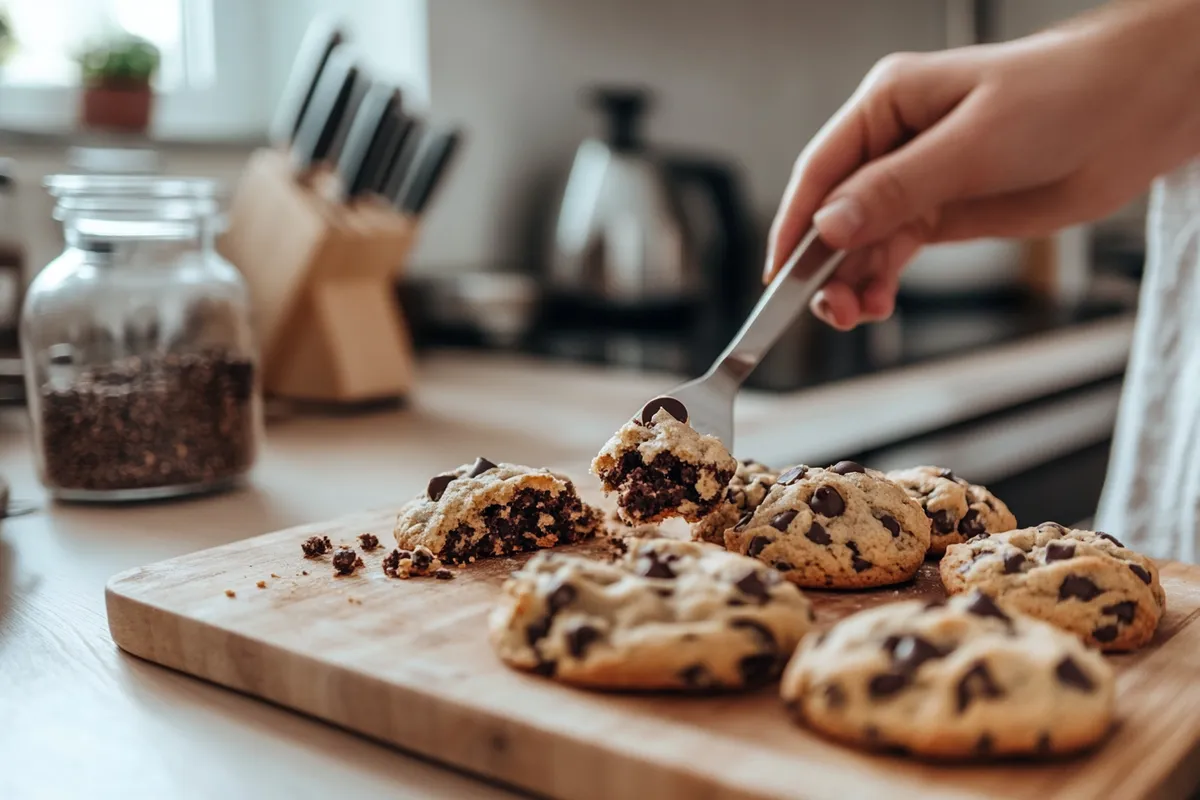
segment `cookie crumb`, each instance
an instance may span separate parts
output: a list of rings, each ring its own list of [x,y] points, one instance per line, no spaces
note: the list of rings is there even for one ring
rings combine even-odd
[[[362,600],[356,597],[348,597],[347,600],[350,604],[362,605]]]
[[[394,549],[383,559],[382,568],[386,576],[393,578],[399,578],[400,566],[402,561],[409,561],[411,558],[411,552],[406,550]]]
[[[260,589],[264,589],[268,587],[265,580],[260,580],[256,582],[256,587]]]
[[[224,593],[229,598],[236,598],[236,592],[231,589],[226,589]]]
[[[441,568],[434,572],[434,577],[439,580],[452,580],[455,576],[451,570],[445,568]]]
[[[277,574],[273,573],[270,573],[270,578],[274,579],[278,579],[281,577]]]
[[[373,533],[365,533],[358,536],[361,546],[364,551],[370,552],[378,548],[380,545],[378,538]]]
[[[332,563],[335,571],[335,575],[351,575],[362,563],[356,552],[348,548],[344,548],[336,551],[332,558]]]
[[[333,549],[332,543],[328,536],[312,536],[302,543],[302,550],[306,558],[315,558],[325,554]]]
[[[302,572],[300,573],[302,576],[306,576],[309,574],[307,570],[302,570]]]
[[[395,549],[385,557],[382,566],[384,573],[391,578],[407,579],[416,576],[428,576],[434,574],[439,570],[443,569],[441,561],[435,557],[429,548],[419,545],[411,551],[407,550]]]

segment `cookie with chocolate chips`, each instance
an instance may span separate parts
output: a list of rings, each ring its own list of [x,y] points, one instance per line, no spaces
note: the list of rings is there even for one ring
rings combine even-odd
[[[1165,609],[1165,597],[1154,560],[1129,549],[1108,533],[1068,529],[1053,522],[997,535],[983,536],[949,547],[940,565],[941,580],[950,594],[978,588],[993,594],[1002,605],[1034,616],[1078,635],[1084,642],[1106,651],[1122,651],[1140,648],[1151,640]]]
[[[1006,505],[984,487],[972,484],[945,468],[932,466],[919,466],[913,468],[888,472],[887,477],[899,485],[922,506],[931,523],[930,555],[941,555],[949,545],[963,542],[982,533],[1001,533],[1017,528],[1017,521]]]
[[[592,462],[591,471],[600,479],[606,494],[616,494],[619,517],[628,524],[650,523],[677,516],[694,523],[713,512],[725,497],[725,491],[737,468],[737,463],[717,437],[698,432],[688,424],[687,410],[673,398],[659,398],[646,405],[639,416],[621,427],[604,446]]]
[[[920,506],[882,473],[845,460],[826,469],[797,466],[783,472],[760,505],[724,534],[727,549],[762,560],[797,585],[814,588],[860,588],[887,585],[909,580],[923,562],[929,543],[930,525]]]
[[[770,568],[707,543],[658,539],[631,541],[628,552],[613,563],[560,553],[540,552],[508,580],[489,621],[489,638],[496,653],[506,664],[575,685],[607,689],[668,690],[695,692],[754,688],[776,679],[799,640],[812,624],[812,608],[805,597]]]
[[[1095,744],[1109,731],[1114,715],[1114,675],[1104,658],[1069,634],[1036,619],[1002,610],[988,595],[971,592],[938,605],[916,600],[887,604],[846,617],[821,637],[806,637],[786,669],[781,686],[782,697],[797,721],[836,739],[872,749],[898,750],[935,758],[974,759],[1020,755],[1043,756],[1075,752]]]
[[[505,555],[578,542],[594,535],[601,526],[601,514],[582,502],[571,480],[546,470],[502,463],[498,465],[480,457],[476,462],[433,477],[424,493],[406,504],[399,513],[394,533],[400,549],[410,551],[422,545],[444,563],[465,563],[480,558]]]
[[[721,501],[713,512],[692,525],[691,531],[693,540],[707,542],[724,546],[724,533],[731,528],[747,513],[754,511],[763,501],[778,477],[778,472],[752,460],[740,461]]]

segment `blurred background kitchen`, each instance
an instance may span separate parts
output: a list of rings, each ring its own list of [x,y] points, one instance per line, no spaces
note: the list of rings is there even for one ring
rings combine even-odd
[[[583,390],[614,384],[669,387],[672,374],[699,374],[738,328],[758,294],[766,231],[796,155],[878,58],[894,51],[935,49],[1023,35],[1095,4],[1083,0],[607,0],[0,0],[0,387],[3,404],[26,404],[16,321],[25,287],[65,246],[46,176],[185,176],[215,180],[230,230],[217,249],[245,276],[264,359],[259,375],[268,396],[361,410],[388,401],[419,402],[423,388],[439,380],[475,381],[485,402],[497,385],[535,372]],[[944,464],[999,493],[1021,519],[1086,520],[1098,501],[1129,343],[1143,253],[1143,208],[1137,204],[1106,221],[1041,241],[991,241],[928,249],[905,274],[897,314],[885,323],[839,334],[803,317],[751,378],[740,407],[738,455],[781,464],[854,458],[883,469],[919,463]],[[383,271],[387,293],[365,277],[348,289],[337,256],[283,243],[342,214],[343,205],[379,227],[361,272]],[[158,57],[149,107],[141,108],[104,81],[115,50],[119,90],[129,91],[130,36],[141,37]],[[311,69],[343,38],[360,81],[323,75],[329,103],[296,103],[313,85]],[[628,410],[600,406],[593,418],[577,406],[575,420],[598,444]],[[287,212],[297,197],[324,210]],[[333,28],[310,25],[332,13]]]

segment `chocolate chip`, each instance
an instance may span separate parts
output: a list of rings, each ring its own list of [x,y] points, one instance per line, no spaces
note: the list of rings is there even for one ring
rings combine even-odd
[[[1088,578],[1072,574],[1067,576],[1059,587],[1059,601],[1074,598],[1087,602],[1104,592],[1092,581]]]
[[[643,425],[650,425],[655,414],[661,409],[680,422],[686,423],[688,419],[688,412],[683,403],[674,398],[665,396],[656,398],[650,401],[643,407],[640,417]]]
[[[465,477],[472,478],[476,477],[491,469],[497,468],[496,464],[483,457],[478,457]]]
[[[826,485],[822,485],[816,489],[808,503],[813,511],[826,517],[838,517],[845,511],[845,501],[834,487]]]
[[[771,544],[772,540],[762,536],[755,536],[750,541],[747,548],[747,555],[751,557],[758,557],[767,545]]]
[[[564,608],[574,601],[578,595],[577,589],[572,585],[568,583],[561,583],[549,593],[547,597],[547,606],[550,613],[552,614],[556,613]]]
[[[602,638],[601,632],[596,628],[583,622],[568,631],[565,638],[568,649],[571,655],[577,659],[582,658],[591,645]]]
[[[880,523],[890,532],[893,538],[899,537],[901,532],[901,528],[897,520],[890,515],[885,514],[879,518]]]
[[[992,597],[985,593],[977,590],[973,593],[972,598],[966,609],[971,614],[982,617],[992,617],[1003,621],[1006,623],[1011,623],[1011,619],[999,607],[995,602]]]
[[[935,645],[921,637],[913,635],[906,635],[897,638],[890,648],[894,666],[897,670],[910,675],[918,670],[925,662],[943,657],[949,653],[942,650]]]
[[[945,535],[954,532],[955,528],[955,522],[952,515],[949,511],[943,509],[931,512],[926,511],[926,515],[931,519],[935,532],[941,535]]]
[[[1020,573],[1024,564],[1026,563],[1026,558],[1022,552],[1013,552],[1004,557],[1004,572],[1007,574],[1013,574]]]
[[[1124,544],[1115,537],[1105,532],[1097,531],[1096,534],[1102,538],[1107,540],[1113,543],[1119,547],[1124,548]]]
[[[1094,688],[1094,683],[1072,658],[1067,655],[1056,665],[1055,672],[1056,677],[1063,684],[1090,693]]]
[[[1132,623],[1136,615],[1137,605],[1136,601],[1122,601],[1102,608],[1102,613],[1116,616],[1119,622],[1127,625]]]
[[[1106,625],[1095,628],[1092,633],[1092,637],[1097,641],[1103,643],[1109,643],[1117,638],[1119,631],[1117,625]]]
[[[782,532],[786,532],[791,521],[795,519],[798,514],[796,510],[789,509],[776,515],[771,519],[769,524],[773,527]]]
[[[738,629],[743,629],[751,631],[765,649],[769,649],[774,654],[777,650],[777,643],[774,635],[771,630],[761,623],[755,620],[740,618],[732,620],[729,624],[731,628]]]
[[[332,559],[332,564],[337,575],[349,575],[354,572],[358,564],[358,555],[354,550],[342,548],[335,552]]]
[[[534,673],[546,677],[553,677],[556,671],[556,661],[540,661],[533,669]]]
[[[1137,564],[1131,563],[1128,566],[1133,573],[1146,584],[1150,584],[1152,579],[1150,573],[1143,567]]]
[[[702,664],[697,663],[689,666],[683,669],[678,673],[680,678],[687,687],[692,688],[704,688],[712,686],[714,683],[712,676],[706,667]]]
[[[855,572],[861,572],[873,567],[873,564],[857,555],[852,556],[852,566]]]
[[[810,541],[820,545],[829,545],[832,541],[831,537],[820,524],[814,521],[805,535]]]
[[[841,685],[837,683],[830,683],[825,686],[824,693],[825,700],[827,708],[838,709],[844,707],[847,701],[847,697],[845,692]]]
[[[837,462],[829,470],[840,475],[845,475],[857,473],[865,473],[866,471],[862,465],[852,461],[845,460]]]
[[[793,565],[788,562],[784,561],[777,561],[773,564],[775,569],[781,572],[785,572],[790,571],[794,569]]]
[[[975,748],[976,754],[985,755],[990,754],[993,748],[993,740],[990,734],[985,731],[979,738],[976,743]]]
[[[1047,755],[1051,753],[1051,738],[1049,732],[1042,732],[1039,736],[1034,750],[1040,755]]]
[[[675,578],[676,575],[669,565],[670,558],[660,560],[657,552],[653,550],[648,550],[643,556],[649,564],[640,572],[644,577],[670,579]]]
[[[776,481],[778,485],[788,486],[805,477],[809,468],[805,465],[798,465],[790,468],[781,473]]]
[[[431,478],[427,487],[427,494],[430,500],[435,501],[440,500],[449,485],[455,480],[457,476],[450,474],[442,474]]]
[[[533,647],[542,639],[548,635],[552,621],[552,617],[548,616],[534,622],[528,624],[526,628],[526,638],[529,645]]]
[[[747,512],[742,516],[734,526],[733,530],[738,531],[744,530],[754,516],[753,512]],[[760,538],[759,536],[754,538]]]
[[[413,568],[419,572],[425,572],[431,565],[433,560],[433,556],[431,551],[424,547],[419,546],[413,550],[411,558]]]
[[[1066,533],[1068,529],[1064,526],[1055,522],[1049,521],[1038,525],[1038,529],[1051,529],[1061,533]]]
[[[768,588],[759,576],[756,571],[751,571],[735,584],[738,589],[745,594],[757,600],[760,605],[764,604],[768,601],[770,596]]]
[[[779,660],[774,654],[757,654],[744,657],[739,661],[739,669],[742,679],[743,685],[747,687],[753,687],[765,684],[772,680],[778,670]]]
[[[960,680],[957,689],[958,712],[962,714],[977,697],[998,698],[1004,696],[1004,691],[995,683],[984,661],[976,661],[974,665],[966,672]]]
[[[1074,557],[1076,549],[1075,543],[1071,542],[1052,541],[1047,545],[1045,559],[1047,563],[1055,561],[1068,560]]]
[[[959,522],[957,528],[958,532],[969,538],[982,534],[986,532],[983,524],[978,518],[978,512],[974,509],[969,509]]]
[[[908,676],[898,673],[881,673],[872,677],[868,684],[868,693],[875,698],[884,698],[895,694],[905,688],[909,682]]]

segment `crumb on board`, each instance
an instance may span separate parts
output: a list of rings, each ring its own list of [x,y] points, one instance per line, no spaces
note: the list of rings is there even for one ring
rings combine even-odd
[[[347,600],[350,604],[362,605],[362,599],[355,597],[348,597]]]
[[[381,545],[376,535],[372,533],[365,533],[358,536],[358,539],[363,550],[369,552],[376,549]]]
[[[434,572],[434,577],[439,580],[452,580],[455,576],[451,570],[445,568],[440,568]]]
[[[232,598],[236,598],[236,592],[231,589],[226,589],[224,593],[226,597]]]
[[[363,565],[362,560],[354,550],[349,548],[342,548],[335,552],[332,559],[332,563],[334,570],[336,576],[347,576],[353,574],[356,569]]]
[[[264,589],[268,587],[265,580],[260,580],[256,582],[256,587],[260,589]]]
[[[279,579],[280,577],[279,575],[275,573],[271,573],[269,578],[275,579]]]
[[[314,536],[310,537],[302,543],[302,550],[306,558],[315,558],[333,550],[331,539],[327,536]]]
[[[307,570],[302,570],[300,574],[303,576],[307,576],[309,574]]]

